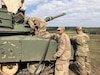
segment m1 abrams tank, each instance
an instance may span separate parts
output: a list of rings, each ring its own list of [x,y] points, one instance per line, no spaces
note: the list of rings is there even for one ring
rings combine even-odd
[[[52,59],[52,56],[54,52],[55,54],[57,47],[57,42],[53,40],[49,39],[41,38],[36,37],[31,35],[30,30],[31,32],[31,29],[29,25],[25,23],[23,19],[24,17],[21,13],[14,15],[6,10],[1,8],[0,11],[0,75],[49,75],[53,74],[54,71],[53,71],[55,60]],[[64,15],[66,14],[64,13],[61,14],[53,17],[48,17],[44,19],[47,22],[54,19]]]

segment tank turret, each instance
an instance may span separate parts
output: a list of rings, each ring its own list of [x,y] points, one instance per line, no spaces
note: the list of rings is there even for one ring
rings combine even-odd
[[[31,29],[29,25],[25,23],[24,18],[26,17],[22,14],[20,13],[13,15],[10,11],[9,13],[6,9],[2,9],[1,7],[0,12],[0,33],[3,34],[1,33],[5,34],[4,33],[10,34],[15,33],[13,34],[17,33],[21,33],[19,34],[26,33],[30,33]],[[61,13],[63,14],[58,14],[60,15],[47,17],[43,20],[45,20],[47,22],[57,18],[65,15],[65,13]]]

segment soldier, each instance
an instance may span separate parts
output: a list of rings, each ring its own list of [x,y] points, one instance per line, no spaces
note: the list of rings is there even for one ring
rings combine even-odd
[[[91,69],[90,65],[89,61],[90,63],[89,58],[89,50],[88,43],[90,39],[88,35],[84,33],[83,34],[82,27],[77,27],[76,30],[76,32],[78,35],[71,38],[72,41],[75,41],[76,51],[75,55],[76,63],[77,66],[80,72],[80,75],[91,75],[90,72],[91,74]]]
[[[24,3],[24,0],[1,0],[2,8],[7,8],[8,11],[14,13],[15,14],[19,11],[17,10],[25,11],[25,7],[23,3]]]
[[[34,33],[35,36],[43,38],[50,38],[51,36],[51,34],[45,30],[47,30],[47,22],[45,20],[38,17],[25,17],[25,21],[28,23],[31,28],[33,33]]]
[[[55,75],[69,75],[68,69],[69,71],[68,67],[69,69],[69,62],[71,55],[71,49],[69,36],[66,34],[65,33],[65,28],[63,27],[59,27],[57,30],[59,35],[58,42],[58,51],[53,55],[53,59],[56,59],[55,68]]]
[[[36,35],[40,35],[38,33],[45,31],[46,31],[47,27],[47,24],[44,19],[42,19],[38,17],[32,17],[28,19],[28,23],[32,29],[34,29],[38,32],[35,32]]]

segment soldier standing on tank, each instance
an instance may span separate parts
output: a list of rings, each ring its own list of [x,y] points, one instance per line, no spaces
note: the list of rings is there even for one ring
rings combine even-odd
[[[15,14],[19,12],[19,9],[21,11],[25,11],[24,0],[1,0],[2,8],[7,8],[8,11],[13,13],[14,14]]]
[[[71,57],[71,48],[69,36],[66,34],[65,33],[65,27],[59,27],[57,30],[57,31],[59,35],[58,40],[57,38],[58,42],[58,48],[57,52],[53,55],[53,59],[56,59],[55,68],[55,75],[69,75],[69,68],[68,70],[69,66],[69,61]],[[56,36],[55,35],[55,37],[56,37]]]
[[[88,35],[84,33],[83,34],[82,27],[81,28],[80,26],[76,28],[76,30],[77,36],[74,36],[70,39],[73,41],[75,41],[76,50],[75,54],[76,64],[79,70],[80,74],[81,75],[91,75],[91,67],[89,61],[90,63],[89,57],[89,53],[90,55],[89,50],[88,43],[90,39]]]

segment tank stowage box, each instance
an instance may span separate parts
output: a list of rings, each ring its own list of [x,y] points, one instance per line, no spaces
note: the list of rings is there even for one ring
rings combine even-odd
[[[7,10],[0,9],[0,26],[3,26],[12,27],[12,14],[6,11]]]

